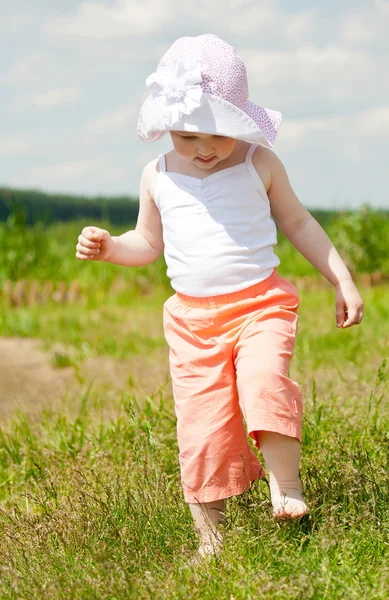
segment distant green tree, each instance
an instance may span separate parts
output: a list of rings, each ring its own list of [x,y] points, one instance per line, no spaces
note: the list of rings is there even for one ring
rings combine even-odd
[[[35,190],[22,190],[7,188],[0,188],[0,221],[6,221],[10,214],[17,210],[15,207],[23,207],[26,217],[26,224],[31,225],[40,222],[49,223],[61,221],[73,221],[83,219],[98,221],[104,220],[119,225],[124,225],[136,222],[138,211],[138,199],[130,197],[97,197],[93,198],[60,194],[48,194]]]
[[[385,276],[389,275],[389,218],[386,212],[375,210],[368,205],[364,205],[359,211],[343,213],[331,223],[331,237],[352,271],[360,273],[369,273],[380,272]]]
[[[24,206],[15,205],[12,213],[10,213],[4,225],[0,227],[0,244],[2,255],[2,260],[0,264],[0,282],[6,279],[16,280],[26,278],[31,270],[36,270],[47,260],[49,240],[42,224],[38,224],[33,228],[26,226],[26,211]]]

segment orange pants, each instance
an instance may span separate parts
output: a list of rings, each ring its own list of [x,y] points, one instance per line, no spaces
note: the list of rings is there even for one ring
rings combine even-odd
[[[249,435],[258,447],[256,431],[266,430],[301,439],[302,405],[300,387],[288,377],[289,364],[293,355],[297,325],[299,300],[295,286],[274,272],[266,280],[239,292],[206,298],[190,297],[177,293],[167,300],[164,306],[164,327],[166,339],[170,349],[170,366],[176,414],[181,478],[185,500],[190,503],[214,501],[240,494],[251,486],[252,481],[264,475],[263,469],[248,439],[242,417],[243,413]]]

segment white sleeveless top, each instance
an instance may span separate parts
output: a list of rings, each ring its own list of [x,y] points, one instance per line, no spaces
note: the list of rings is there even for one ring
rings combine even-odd
[[[213,296],[242,290],[267,278],[280,263],[272,248],[277,243],[276,226],[271,216],[269,200],[264,186],[252,162],[252,155],[258,145],[252,144],[247,153],[245,162],[214,173],[202,179],[173,172],[167,172],[165,155],[159,156],[160,170],[156,181],[155,202],[161,215],[165,248],[164,253],[168,269],[167,274],[174,289],[182,294],[199,297]]]

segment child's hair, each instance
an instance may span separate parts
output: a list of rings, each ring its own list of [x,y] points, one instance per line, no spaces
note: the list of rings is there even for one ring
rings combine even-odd
[[[282,118],[281,113],[254,104],[248,98],[248,86],[246,70],[243,62],[232,46],[211,33],[194,37],[184,37],[176,40],[159,62],[156,72],[147,77],[146,84],[151,90],[151,94],[141,108],[137,129],[140,139],[145,142],[151,142],[159,139],[169,131],[188,131],[230,137],[268,146],[273,145]]]

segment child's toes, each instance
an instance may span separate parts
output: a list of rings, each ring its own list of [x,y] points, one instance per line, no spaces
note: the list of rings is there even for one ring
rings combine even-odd
[[[213,558],[218,556],[221,552],[222,548],[222,544],[201,543],[198,549],[194,555],[190,559],[188,563],[189,566],[193,567],[202,565],[209,560]]]
[[[297,519],[308,513],[308,508],[305,502],[291,502],[273,509],[273,515],[276,519],[281,520]]]
[[[270,487],[273,510],[273,514],[276,519],[298,519],[308,512],[308,508],[304,500],[302,490],[301,481],[287,483],[290,485],[274,485]]]
[[[221,547],[220,545],[216,545],[206,544],[207,545],[202,545],[198,548],[198,552],[203,558],[215,556],[219,555],[221,551]]]

